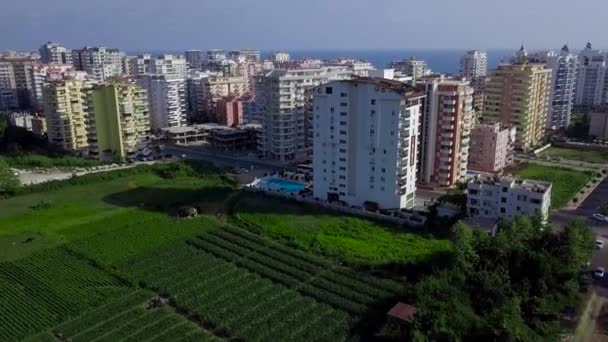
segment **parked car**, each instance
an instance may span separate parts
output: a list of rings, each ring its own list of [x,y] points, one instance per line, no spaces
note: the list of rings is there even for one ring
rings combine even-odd
[[[596,247],[599,249],[602,249],[604,245],[604,241],[599,239],[597,239],[595,243],[596,243]]]
[[[596,268],[593,273],[594,277],[599,279],[602,278],[603,278],[605,271],[604,267],[599,266],[599,267]]]
[[[604,222],[608,222],[608,216],[602,214],[596,213],[597,214],[593,214],[592,217],[593,218],[599,221]]]

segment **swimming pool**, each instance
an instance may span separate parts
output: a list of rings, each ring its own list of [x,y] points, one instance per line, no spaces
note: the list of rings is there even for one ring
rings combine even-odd
[[[279,178],[273,177],[264,177],[254,182],[254,185],[262,189],[268,190],[288,192],[289,193],[297,193],[305,188],[305,184],[299,182],[287,180]]]

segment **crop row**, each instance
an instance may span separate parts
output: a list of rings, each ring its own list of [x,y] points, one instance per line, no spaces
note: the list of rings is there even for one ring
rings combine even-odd
[[[262,246],[272,246],[271,250],[279,252],[289,255],[293,257],[324,268],[333,268],[333,271],[345,277],[357,279],[358,281],[392,294],[401,292],[404,286],[393,280],[380,278],[360,272],[356,272],[346,267],[340,267],[324,258],[272,241],[262,236],[243,229],[232,226],[224,226],[221,230],[239,236],[244,239],[255,242]]]

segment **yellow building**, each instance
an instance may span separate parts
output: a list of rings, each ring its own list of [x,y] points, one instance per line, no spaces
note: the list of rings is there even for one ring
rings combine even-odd
[[[43,91],[44,107],[43,105],[47,125],[48,139],[50,143],[57,145],[68,151],[77,152],[87,152],[88,147],[87,130],[87,111],[85,103],[86,99],[86,91],[82,82],[77,80],[61,80],[52,82],[45,86]]]
[[[515,146],[520,149],[529,149],[542,143],[544,137],[549,105],[551,78],[551,70],[546,68],[545,64],[535,64],[527,63],[524,50],[524,54],[519,56],[519,60],[513,64],[501,65],[489,75],[486,85],[486,92],[484,101],[483,122],[500,122],[508,126],[517,126]]]
[[[90,156],[104,160],[124,160],[134,158],[147,147],[150,139],[150,121],[146,91],[135,84],[117,82],[96,86],[91,90],[89,98],[89,109],[90,113],[89,128]]]

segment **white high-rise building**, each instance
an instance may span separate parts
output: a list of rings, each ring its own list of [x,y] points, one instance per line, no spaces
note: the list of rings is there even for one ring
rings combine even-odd
[[[420,151],[418,173],[418,180],[419,184],[432,187],[452,187],[466,178],[470,141],[470,137],[474,114],[473,107],[473,89],[467,80],[460,80],[446,79],[442,77],[426,77],[416,82],[426,93],[421,112]]]
[[[172,75],[152,74],[143,74],[138,76],[137,83],[147,91],[149,104],[151,127],[154,132],[162,128],[173,127],[178,127],[187,125],[186,99],[186,88],[184,79]]]
[[[307,159],[310,151],[310,111],[307,107],[311,96],[310,89],[333,80],[341,80],[353,78],[353,68],[346,66],[328,66],[326,67],[291,69],[275,69],[262,76],[255,76],[256,102],[261,115],[260,120],[263,127],[258,140],[258,148],[266,158],[284,161],[300,159]]]
[[[272,54],[271,59],[274,63],[282,63],[286,62],[290,60],[290,56],[289,53],[283,52],[277,52]]]
[[[564,45],[560,53],[552,51],[538,53],[530,57],[532,62],[541,63],[545,63],[552,73],[549,107],[549,112],[547,116],[547,128],[556,129],[568,127],[570,123],[571,116],[574,100],[576,81],[576,75],[578,63],[578,59],[575,55],[571,54],[567,45]]]
[[[169,76],[173,76],[186,80],[188,73],[188,66],[186,61],[183,56],[168,55],[162,55],[155,59],[151,59],[149,65],[149,73],[168,75]]]
[[[608,55],[599,50],[594,50],[591,44],[587,43],[586,48],[580,52],[578,59],[578,65],[575,101],[575,105],[582,106],[598,106],[607,103],[608,95]]]
[[[313,103],[313,187],[314,197],[327,201],[343,201],[350,205],[384,209],[413,208],[416,186],[416,174],[418,139],[418,124],[421,102],[425,95],[409,85],[396,81],[374,78],[359,78],[354,80],[334,81],[315,88]]]
[[[477,113],[481,113],[483,110],[483,102],[485,91],[485,84],[487,73],[487,54],[485,51],[469,50],[460,58],[460,76],[467,79],[474,90],[473,101],[473,106]]]
[[[200,70],[202,69],[203,59],[203,54],[201,50],[188,50],[184,52],[185,59],[189,69],[192,70]]]
[[[105,81],[112,77],[121,76],[123,67],[122,67],[125,54],[118,49],[102,47],[83,47],[85,48],[74,50],[72,52],[72,58],[74,66],[79,70],[86,71],[94,80],[101,81]]]
[[[40,47],[39,51],[42,63],[51,64],[51,63],[58,64],[72,64],[72,51],[58,44],[49,41],[45,44]]]

